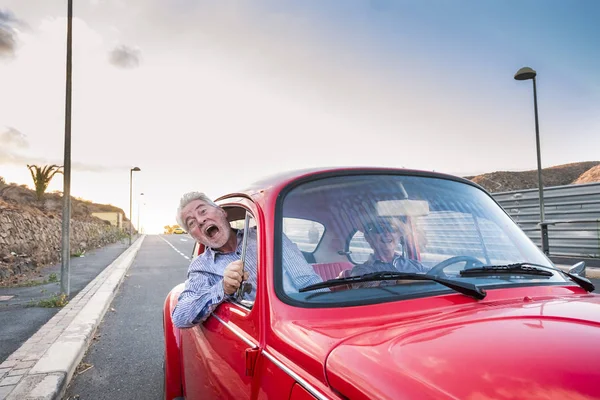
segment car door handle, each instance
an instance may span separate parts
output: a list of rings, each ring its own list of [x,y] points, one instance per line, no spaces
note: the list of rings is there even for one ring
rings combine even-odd
[[[246,376],[253,376],[256,363],[257,360],[260,353],[260,349],[257,347],[253,348],[250,348],[246,349],[245,354],[246,352]]]

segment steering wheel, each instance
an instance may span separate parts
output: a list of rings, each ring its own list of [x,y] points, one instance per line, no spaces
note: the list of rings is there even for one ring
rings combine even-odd
[[[451,265],[462,262],[466,262],[465,269],[472,268],[476,266],[480,266],[485,264],[476,258],[471,256],[463,256],[455,256],[447,259],[439,263],[430,269],[426,275],[439,276],[445,277],[447,275],[443,271],[444,269]]]

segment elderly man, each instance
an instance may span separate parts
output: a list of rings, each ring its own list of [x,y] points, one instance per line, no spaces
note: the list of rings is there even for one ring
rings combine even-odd
[[[193,238],[206,247],[205,251],[190,264],[184,290],[181,294],[172,315],[174,324],[179,328],[187,328],[204,321],[217,306],[224,301],[232,298],[243,281],[252,282],[252,288],[246,299],[254,300],[256,293],[257,263],[256,244],[256,229],[249,229],[244,267],[241,260],[243,231],[232,229],[228,221],[226,212],[203,193],[190,191],[181,198],[176,217],[178,224],[186,229]],[[284,289],[287,293],[297,292],[299,288],[322,281],[306,261],[298,248],[287,237],[283,236],[283,254],[284,258],[283,277]]]

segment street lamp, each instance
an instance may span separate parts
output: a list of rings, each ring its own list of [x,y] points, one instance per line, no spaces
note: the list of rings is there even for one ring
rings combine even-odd
[[[142,170],[138,167],[133,167],[135,168],[130,169],[130,210],[129,217],[130,221],[129,226],[129,244],[131,247],[133,231],[132,216],[132,175],[134,171],[138,172]]]
[[[138,205],[137,222],[137,229],[139,233],[141,233],[140,222],[140,218],[141,200],[141,196],[145,195],[143,194],[145,193],[140,193],[140,197],[138,200]]]
[[[73,4],[72,0],[68,0],[67,11],[67,32],[66,55],[66,86],[65,109],[65,129],[64,152],[63,175],[63,198],[62,217],[61,252],[61,293],[69,297],[70,295],[70,228],[71,206],[70,186],[71,174],[71,120],[72,86],[72,28]]]
[[[540,217],[540,222],[542,241],[542,249],[545,254],[549,254],[548,247],[548,236],[547,225],[543,222],[545,221],[544,208],[543,187],[541,161],[538,116],[536,81],[536,71],[529,67],[523,67],[517,71],[514,77],[515,80],[527,80],[531,79],[533,83],[534,106],[535,120],[536,140],[537,160],[538,182]]]

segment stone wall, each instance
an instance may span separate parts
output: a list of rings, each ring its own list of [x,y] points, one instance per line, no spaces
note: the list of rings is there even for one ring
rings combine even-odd
[[[8,278],[13,275],[22,274],[43,266],[60,262],[61,236],[61,215],[47,215],[38,210],[32,208],[22,209],[11,207],[4,207],[0,206],[0,280]],[[121,231],[96,218],[90,218],[86,220],[71,220],[71,228],[70,247],[72,255],[118,241],[124,235]]]

